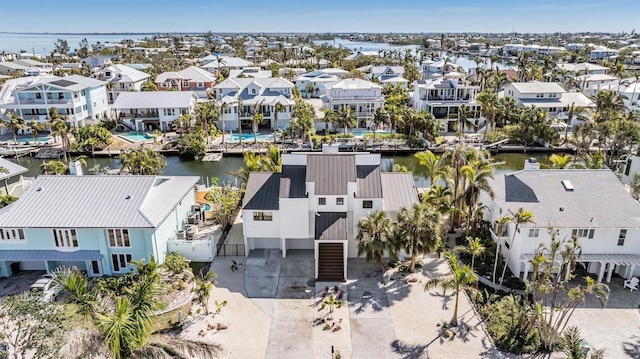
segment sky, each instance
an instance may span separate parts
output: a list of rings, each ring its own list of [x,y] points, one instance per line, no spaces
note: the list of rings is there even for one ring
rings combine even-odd
[[[535,0],[460,0],[456,1],[394,0],[328,0],[318,1],[296,0],[223,0],[112,0],[108,1],[86,0],[0,0],[0,32],[207,32],[330,32],[511,32],[514,28],[516,32],[603,32],[640,31],[640,1],[636,0]]]

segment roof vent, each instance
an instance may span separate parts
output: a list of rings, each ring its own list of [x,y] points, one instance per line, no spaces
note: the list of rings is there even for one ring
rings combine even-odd
[[[39,187],[35,190],[38,192],[44,191],[43,190],[43,188],[42,187]]]
[[[131,199],[131,195],[128,195],[124,198],[127,200]]]
[[[571,182],[570,180],[562,180],[561,182],[563,186],[565,189],[565,191],[570,192],[574,191],[574,187]]]
[[[565,209],[564,205],[563,207],[562,205],[559,209],[559,211],[563,212]]]

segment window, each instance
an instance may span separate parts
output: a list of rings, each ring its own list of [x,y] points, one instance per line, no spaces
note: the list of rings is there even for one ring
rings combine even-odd
[[[47,99],[53,99],[53,95],[54,94],[50,93],[45,94],[47,95]]]
[[[321,205],[326,205],[326,198],[322,197],[321,196],[318,200],[318,204]]]
[[[100,274],[100,268],[98,262],[99,261],[93,261],[91,262],[92,270],[93,274]]]
[[[363,206],[361,207],[366,208],[372,208],[373,202],[370,200],[366,200],[364,201],[363,202]]]
[[[272,221],[272,212],[253,212],[253,217],[254,221]]]
[[[115,272],[120,272],[125,269],[126,269],[129,263],[132,259],[132,255],[130,254],[112,254],[112,258],[113,270]]]
[[[255,88],[254,90],[253,88],[251,91],[252,94],[255,94],[256,92]]]
[[[25,241],[26,238],[23,229],[0,229],[0,243],[4,241]]]
[[[58,94],[58,99],[64,99],[64,93],[60,92]]]
[[[71,248],[76,248],[79,246],[76,231],[75,229],[53,229],[53,232],[55,247],[60,248],[66,249]]]
[[[536,98],[543,98],[544,96],[544,94],[542,93],[537,93],[536,96]]]
[[[617,245],[620,246],[624,246],[624,243],[626,238],[627,230],[625,229],[621,229],[620,231]]]
[[[197,85],[199,87],[204,87],[204,83],[200,82],[198,82]]]
[[[187,80],[183,80],[183,84],[181,84],[185,87],[188,87],[189,85],[189,81]]]
[[[167,83],[162,82],[164,83],[161,84],[161,87],[166,88],[167,87]]]
[[[336,205],[343,205],[344,203],[344,198],[340,197],[339,197],[337,198],[336,199]]]
[[[111,77],[111,72],[110,71],[106,71],[105,74],[106,77]]]
[[[576,236],[579,238],[586,238],[593,239],[594,237],[594,229],[573,229],[572,234],[572,236]]]
[[[42,93],[37,93],[35,94],[36,98],[37,99],[42,99]]]
[[[107,229],[107,233],[109,240],[109,247],[131,247],[129,234],[128,229]]]
[[[527,236],[532,237],[538,237],[539,235],[539,229],[529,229],[529,235]]]

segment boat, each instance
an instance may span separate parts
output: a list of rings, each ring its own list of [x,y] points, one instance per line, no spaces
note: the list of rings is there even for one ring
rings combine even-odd
[[[28,154],[34,149],[31,147],[13,147],[7,146],[9,147],[0,147],[0,156],[16,157],[20,157]]]
[[[202,161],[205,162],[215,162],[220,161],[223,155],[222,152],[216,152],[214,153],[208,153],[203,156]]]

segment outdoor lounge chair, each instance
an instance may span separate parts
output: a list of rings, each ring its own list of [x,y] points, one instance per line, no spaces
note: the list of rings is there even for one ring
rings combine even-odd
[[[628,280],[625,280],[624,284],[624,288],[630,288],[631,293],[634,290],[638,290],[638,286],[640,281],[637,277],[634,277]]]

